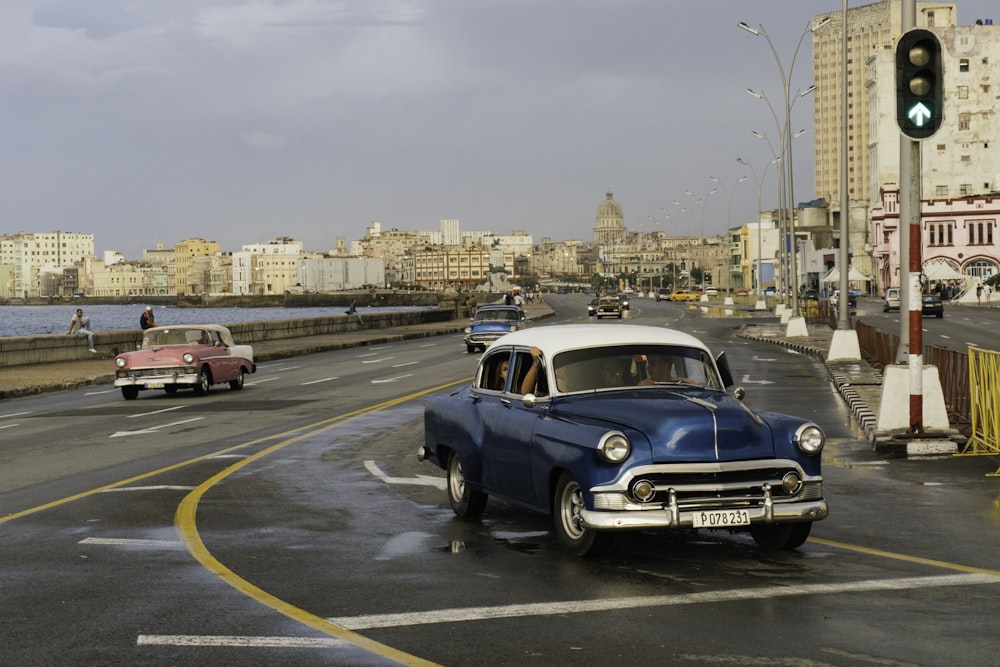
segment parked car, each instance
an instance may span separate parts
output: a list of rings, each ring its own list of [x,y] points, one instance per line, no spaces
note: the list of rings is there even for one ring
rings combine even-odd
[[[599,298],[594,298],[589,302],[588,307],[588,316],[591,317],[595,315],[597,310],[598,305],[600,300]]]
[[[468,353],[473,353],[479,350],[485,350],[489,345],[502,336],[527,326],[528,321],[524,312],[519,306],[511,305],[485,305],[478,307],[468,326],[466,326],[464,340]]]
[[[885,293],[883,303],[883,311],[886,312],[893,310],[900,311],[900,288],[888,288]]]
[[[670,297],[670,301],[697,301],[701,298],[699,294],[684,289],[680,289],[673,292]]]
[[[598,319],[606,317],[615,317],[619,319],[623,317],[624,306],[618,296],[602,296],[598,301],[595,314]]]
[[[718,296],[719,292],[718,288],[712,286],[708,286],[704,288],[704,294],[710,297],[714,296]]]
[[[656,290],[655,298],[657,302],[663,300],[669,300],[671,295],[670,289],[666,288],[660,288]]]
[[[161,389],[170,394],[182,388],[192,388],[197,396],[205,395],[213,384],[228,383],[232,390],[243,389],[245,375],[254,373],[256,369],[251,345],[236,345],[229,329],[219,325],[186,325],[170,327],[154,327],[144,331],[140,349],[119,354],[115,359],[116,368],[114,386],[120,387],[125,400],[135,400],[141,390]]]
[[[935,294],[922,294],[922,315],[933,315],[939,318],[943,318],[944,311],[943,307],[943,303],[939,295]]]
[[[748,532],[760,546],[793,550],[807,539],[813,522],[828,516],[822,487],[821,458],[825,437],[820,427],[808,420],[751,408],[742,402],[743,389],[725,390],[734,383],[724,353],[713,358],[708,347],[692,335],[661,327],[557,325],[516,332],[499,339],[482,357],[472,383],[450,394],[428,397],[425,407],[425,441],[417,456],[447,471],[447,497],[456,516],[470,518],[481,515],[490,496],[553,517],[555,534],[566,551],[581,556],[601,552],[617,531],[712,529]]]

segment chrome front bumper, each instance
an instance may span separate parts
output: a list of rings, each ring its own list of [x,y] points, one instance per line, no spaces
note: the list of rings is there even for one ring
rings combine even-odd
[[[169,370],[153,372],[144,372],[115,378],[114,387],[135,386],[147,388],[162,388],[168,385],[192,386],[199,384],[199,377],[196,369],[182,369],[175,368]]]
[[[688,510],[679,508],[676,502],[653,506],[642,506],[634,510],[593,510],[585,509],[580,513],[585,528],[597,530],[620,530],[689,528],[694,526],[693,516],[703,508]],[[825,500],[774,503],[768,494],[761,506],[738,508],[749,513],[751,525],[811,521],[816,521],[826,518],[828,514],[828,506]]]

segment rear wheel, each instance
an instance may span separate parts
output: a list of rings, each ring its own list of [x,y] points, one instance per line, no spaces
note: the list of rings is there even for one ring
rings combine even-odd
[[[485,508],[488,499],[488,495],[470,488],[466,483],[460,459],[457,454],[452,453],[449,458],[447,473],[447,487],[450,505],[456,515],[462,518],[474,518],[480,516]]]
[[[135,400],[139,393],[139,388],[135,386],[122,386],[121,388],[123,396],[125,400]]]
[[[799,523],[767,524],[760,524],[750,527],[750,533],[754,540],[759,546],[770,549],[783,550],[793,550],[802,545],[807,539],[811,530],[812,522],[803,522]]]
[[[244,385],[245,374],[243,369],[241,368],[238,375],[236,379],[230,381],[229,384],[231,390],[236,391],[241,390]]]
[[[202,368],[199,372],[197,379],[197,383],[193,387],[195,395],[199,396],[203,396],[207,394],[211,384],[211,379],[208,369]]]
[[[566,551],[575,556],[593,556],[598,555],[607,549],[614,537],[609,533],[596,531],[585,528],[582,524],[582,512],[585,508],[583,490],[577,481],[567,472],[563,472],[558,481],[553,500],[554,529],[561,544]]]

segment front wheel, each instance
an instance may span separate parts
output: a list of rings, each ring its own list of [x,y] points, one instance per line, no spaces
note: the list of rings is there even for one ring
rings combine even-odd
[[[208,370],[203,368],[198,372],[197,382],[193,387],[195,395],[199,396],[203,396],[207,394],[209,390],[211,382]]]
[[[135,400],[139,393],[139,388],[135,386],[122,386],[121,388],[123,396],[125,400]]]
[[[243,389],[244,385],[245,374],[242,368],[241,368],[236,379],[230,381],[229,384],[231,390],[236,391]]]
[[[803,544],[807,539],[811,531],[812,522],[803,522],[799,523],[767,524],[758,524],[750,527],[750,533],[756,543],[760,546],[768,549],[783,550],[794,550]]]
[[[447,473],[447,487],[450,505],[456,515],[462,518],[474,518],[480,516],[484,510],[488,499],[487,494],[471,489],[466,483],[460,459],[456,453],[452,453],[449,458]]]
[[[613,537],[610,533],[601,532],[588,529],[583,526],[581,513],[585,508],[582,486],[567,472],[563,472],[557,484],[553,501],[554,526],[556,534],[563,548],[569,553],[576,556],[597,556],[608,548]]]

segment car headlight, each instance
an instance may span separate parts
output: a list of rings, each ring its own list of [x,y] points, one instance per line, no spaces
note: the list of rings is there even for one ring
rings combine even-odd
[[[120,357],[116,357],[115,362],[115,363],[118,368],[124,368],[126,365],[126,361],[124,358]]]
[[[822,449],[825,442],[825,436],[821,428],[812,423],[801,425],[796,431],[793,440],[797,447],[806,454],[818,454]]]
[[[185,353],[182,358],[185,363],[187,364],[191,364],[194,362],[195,358],[193,354],[191,353]]]
[[[513,324],[509,326],[509,331],[512,332],[518,331],[519,327],[519,325],[515,324]]]
[[[627,437],[619,431],[611,431],[603,435],[598,446],[598,450],[602,458],[609,463],[619,463],[629,456],[631,449],[631,445]]]
[[[468,334],[471,333],[472,333],[472,328],[471,326],[467,326],[466,328],[465,326],[464,333]]]

